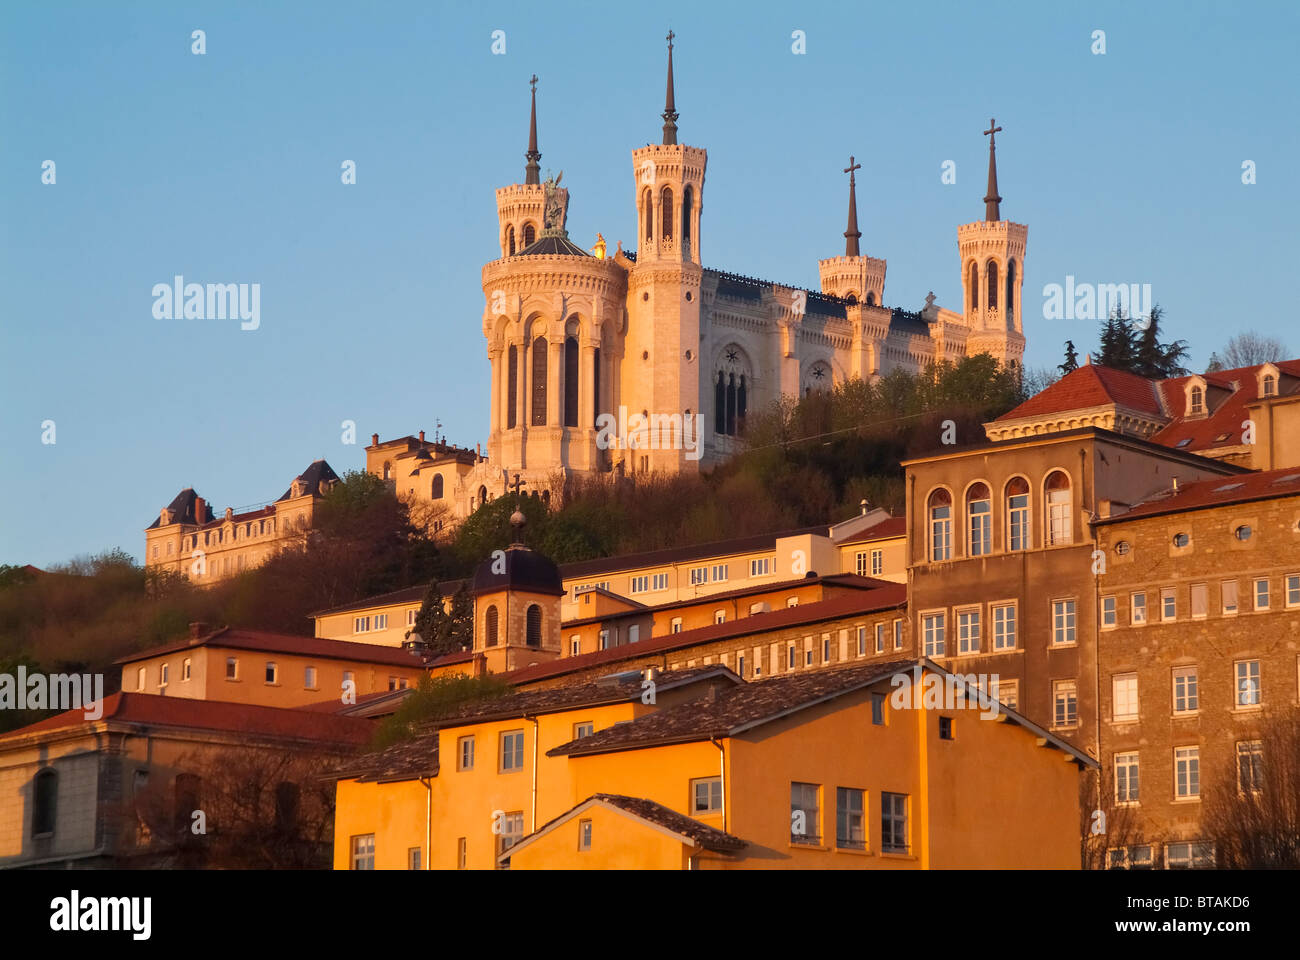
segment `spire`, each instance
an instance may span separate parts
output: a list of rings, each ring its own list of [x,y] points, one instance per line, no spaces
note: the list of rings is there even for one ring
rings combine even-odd
[[[537,133],[536,102],[536,87],[538,79],[534,73],[530,80],[532,102],[531,107],[529,142],[526,157],[528,161],[526,168],[525,184],[536,185],[540,183],[539,175],[541,154],[538,150]]]
[[[986,207],[986,221],[993,222],[1000,220],[999,205],[1002,199],[998,194],[995,154],[995,133],[1003,130],[991,117],[990,128],[982,133],[990,138],[987,194],[984,200]]]
[[[675,108],[673,68],[672,50],[675,34],[670,30],[667,35],[668,47],[668,57],[667,80],[665,110],[662,116],[664,120],[663,133],[663,144],[674,146],[677,142],[677,131],[676,122],[678,115]]]
[[[846,256],[856,257],[860,255],[859,248],[859,241],[861,234],[857,225],[855,174],[856,169],[860,169],[862,165],[855,163],[855,159],[851,154],[850,161],[850,166],[842,171],[850,173],[850,192],[847,229],[844,234],[846,241]]]

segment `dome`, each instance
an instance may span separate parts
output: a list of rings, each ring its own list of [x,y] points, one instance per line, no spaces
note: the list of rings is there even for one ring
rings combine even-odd
[[[560,596],[565,593],[558,566],[550,559],[516,543],[505,551],[505,572],[493,573],[493,567],[500,564],[490,557],[484,561],[476,568],[473,578],[471,592],[474,596],[501,590],[522,591]]]

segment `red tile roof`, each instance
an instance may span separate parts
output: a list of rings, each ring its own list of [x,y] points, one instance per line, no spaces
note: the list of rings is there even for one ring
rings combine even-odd
[[[827,600],[798,605],[680,632],[594,652],[534,665],[502,674],[502,679],[513,684],[522,684],[594,667],[616,664],[621,661],[726,639],[766,633],[775,630],[900,607],[907,602],[906,584],[889,583],[874,590],[850,593]]]
[[[1099,525],[1119,523],[1132,519],[1273,498],[1300,495],[1300,466],[1275,470],[1240,474],[1187,483],[1175,494],[1171,493],[1135,506],[1129,511],[1096,521]]]
[[[1191,418],[1186,416],[1186,386],[1191,377],[1183,377],[1162,381],[1158,385],[1173,421],[1149,438],[1154,442],[1179,449],[1194,451],[1226,446],[1239,446],[1242,442],[1242,422],[1248,419],[1247,405],[1259,401],[1259,373],[1262,365],[1206,373],[1203,378],[1211,389],[1206,401],[1210,409],[1207,416]],[[1275,365],[1283,373],[1300,378],[1300,360],[1279,361]],[[1226,398],[1214,399],[1213,387],[1231,392]],[[1279,384],[1279,394],[1286,396],[1283,385]]]
[[[1150,379],[1134,374],[1097,365],[1089,364],[1075,369],[1047,388],[998,418],[993,422],[1007,421],[1113,404],[1156,416],[1162,414],[1155,383]]]
[[[843,546],[905,536],[907,528],[907,517],[891,517],[859,533],[840,542],[837,546]]]
[[[337,716],[311,711],[137,693],[118,692],[103,699],[103,716],[97,721],[88,721],[82,709],[71,710],[5,734],[0,742],[40,732],[105,722],[129,723],[150,726],[211,730],[255,736],[310,740],[347,746],[362,745],[370,739],[374,730],[373,721],[361,718]]]
[[[234,628],[222,628],[202,637],[175,642],[134,653],[114,661],[120,665],[184,650],[208,646],[332,659],[397,666],[417,667],[421,665],[418,659],[400,648],[357,642],[287,635]]]

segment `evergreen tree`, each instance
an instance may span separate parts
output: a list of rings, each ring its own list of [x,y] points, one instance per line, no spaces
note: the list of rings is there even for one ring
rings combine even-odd
[[[1225,369],[1224,365],[1217,353],[1212,353],[1206,368],[1205,372],[1210,373]]]
[[[1067,374],[1078,368],[1078,360],[1075,346],[1071,340],[1067,340],[1065,346],[1066,346],[1065,361],[1057,367],[1063,375]]]
[[[465,578],[453,596],[449,613],[445,648],[441,652],[455,652],[465,648],[473,648],[473,628],[474,608],[473,599],[469,591],[469,579]]]
[[[1113,309],[1103,325],[1101,333],[1099,354],[1097,361],[1100,365],[1115,369],[1132,371],[1134,365],[1136,350],[1134,333],[1124,308]]]
[[[1159,341],[1160,325],[1163,312],[1158,304],[1152,307],[1149,319],[1138,340],[1132,371],[1148,378],[1161,379],[1185,375],[1188,371],[1181,365],[1187,354],[1186,341],[1173,341],[1164,345]]]
[[[437,650],[444,639],[451,631],[451,618],[445,610],[439,581],[435,578],[429,583],[412,627],[404,636],[408,639],[414,634],[418,634],[430,651]]]

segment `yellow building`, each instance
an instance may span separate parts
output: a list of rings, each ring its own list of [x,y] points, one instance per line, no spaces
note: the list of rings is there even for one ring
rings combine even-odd
[[[467,708],[431,733],[341,771],[336,805],[335,868],[645,868],[800,868],[897,869],[978,867],[1079,867],[1080,771],[1097,767],[1091,759],[1012,711],[999,709],[986,697],[955,695],[970,688],[930,661],[894,660],[744,682],[719,665],[669,672],[619,674],[593,683],[521,692]],[[903,681],[939,690],[939,700],[901,695]]]

